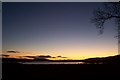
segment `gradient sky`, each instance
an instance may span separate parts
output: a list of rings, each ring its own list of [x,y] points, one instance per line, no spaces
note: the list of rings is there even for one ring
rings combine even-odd
[[[46,3],[42,2],[30,3],[14,3],[10,2],[12,3],[3,3],[2,7],[3,9],[3,14],[2,12],[3,17],[2,21],[3,25],[3,51],[13,50],[21,52],[19,53],[7,53],[10,55],[24,55],[39,55],[64,56],[69,58],[70,59],[81,59],[91,57],[99,57],[106,56],[115,55],[118,53],[117,46],[117,41],[114,37],[116,33],[115,28],[115,26],[112,20],[105,23],[105,30],[104,34],[100,35],[99,36],[98,31],[95,26],[95,25],[90,22],[90,18],[92,18],[93,14],[93,10],[94,10],[99,7],[102,7],[102,3],[91,3],[93,2],[85,3],[81,2],[73,3],[54,3],[50,2]]]

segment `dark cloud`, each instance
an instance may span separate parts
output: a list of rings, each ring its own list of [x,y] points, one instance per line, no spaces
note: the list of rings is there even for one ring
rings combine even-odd
[[[63,57],[61,56],[56,56],[59,57]]]
[[[53,58],[49,55],[45,56],[43,55],[37,57],[44,58]]]
[[[9,57],[10,55],[3,54],[0,56],[5,57]]]
[[[37,59],[41,59],[54,58],[66,58],[68,57],[56,56],[58,57],[53,57],[49,55],[42,55],[38,56],[24,56],[24,57]]]
[[[66,58],[68,57],[57,56],[57,58]]]
[[[36,57],[34,56],[24,56],[22,57],[34,58]]]
[[[53,58],[49,55],[41,55],[39,56],[23,56],[25,57],[37,59],[42,59]]]
[[[8,53],[21,53],[18,51],[5,51]]]

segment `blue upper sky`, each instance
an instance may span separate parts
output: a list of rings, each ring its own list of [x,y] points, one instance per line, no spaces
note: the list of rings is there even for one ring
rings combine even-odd
[[[67,2],[61,3],[49,2],[43,3],[45,2],[27,3],[28,2],[20,3],[14,3],[10,2],[12,3],[3,3],[3,7],[2,5],[3,11],[3,20],[2,18],[3,24],[3,50],[9,50],[28,51],[32,51],[34,50],[43,51],[44,54],[57,55],[57,54],[66,56],[73,55],[86,56],[86,55],[91,56],[89,55],[98,56],[111,55],[116,53],[117,47],[117,41],[114,37],[116,33],[114,25],[115,24],[111,21],[107,21],[104,26],[105,26],[105,31],[103,35],[98,35],[98,32],[94,24],[93,25],[90,21],[93,15],[93,10],[94,10],[103,5],[103,3],[94,3],[90,2],[82,3],[84,2],[68,3]],[[97,53],[98,50],[98,55]],[[86,53],[89,52],[91,53]]]

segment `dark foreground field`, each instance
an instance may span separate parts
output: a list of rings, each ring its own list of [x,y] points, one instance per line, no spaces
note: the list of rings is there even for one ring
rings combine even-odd
[[[16,80],[20,79],[23,80],[30,80],[28,79],[37,80],[47,80],[45,79],[56,80],[60,79],[62,80],[67,79],[67,80],[71,79],[73,80],[80,79],[78,80],[89,79],[94,79],[98,80],[99,79],[104,80],[104,78],[109,78],[107,79],[114,78],[114,80],[117,80],[118,77],[118,80],[119,80],[120,76],[120,66],[117,64],[77,64],[73,65],[73,64],[68,65],[70,64],[64,65],[65,64],[53,65],[31,65],[15,64],[3,64],[3,71],[2,75],[3,75],[2,79],[5,80],[14,80],[12,79]]]

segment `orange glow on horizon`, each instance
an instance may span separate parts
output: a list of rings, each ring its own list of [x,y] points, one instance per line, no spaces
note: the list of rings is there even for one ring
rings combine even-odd
[[[83,47],[79,46],[71,46],[73,47],[69,46],[64,47],[58,48],[57,49],[53,47],[41,50],[37,50],[33,49],[29,50],[19,50],[17,51],[21,53],[5,53],[5,51],[3,51],[3,54],[10,55],[9,57],[12,58],[26,58],[26,59],[28,58],[23,56],[35,56],[46,55],[44,56],[48,55],[52,57],[51,58],[47,58],[47,59],[54,60],[80,60],[88,58],[99,57],[105,57],[110,56],[117,55],[118,52],[117,47],[117,46],[106,47],[108,48],[104,49],[104,47],[98,46],[94,47],[96,46],[91,47],[81,46]],[[68,57],[66,58],[61,58],[56,56]],[[53,58],[54,57],[56,58]]]
[[[117,52],[112,52],[108,54],[107,55],[107,51],[106,54],[104,53],[105,54],[101,53],[101,55],[99,51],[99,54],[94,54],[96,53],[92,54],[88,53],[90,54],[78,54],[80,53],[72,54],[74,53],[66,54],[64,53],[60,55],[61,54],[56,54],[54,53],[49,55],[51,56],[53,56],[50,58],[46,58],[46,59],[53,60],[81,60],[89,58],[98,57],[105,57],[110,56],[117,55]],[[50,54],[39,54],[35,53],[37,54],[31,53],[27,54],[29,53],[20,54],[20,53],[9,54],[8,52],[8,55],[11,55],[7,57],[9,58],[15,58],[28,59],[34,59],[32,58],[28,58],[23,56],[37,56],[44,55],[45,56]],[[62,56],[67,58],[58,58],[55,56]],[[55,57],[56,58],[51,58],[53,57]],[[6,57],[2,57],[5,58],[6,58]]]

